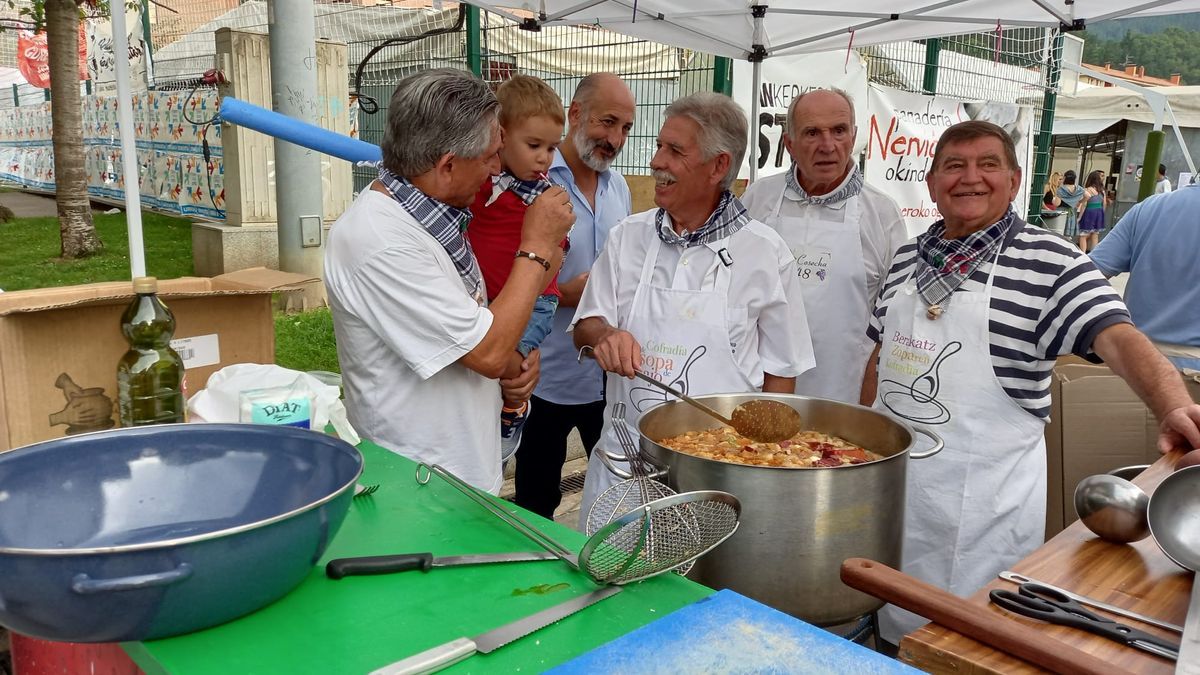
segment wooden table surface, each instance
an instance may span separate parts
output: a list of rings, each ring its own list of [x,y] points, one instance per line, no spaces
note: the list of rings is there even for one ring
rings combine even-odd
[[[1182,626],[1185,620],[1193,576],[1165,557],[1151,536],[1130,545],[1108,543],[1097,538],[1078,520],[1012,568],[1013,572],[1101,601]],[[998,673],[1041,673],[1040,668],[935,624],[928,624],[901,639],[899,658],[927,672],[951,672],[974,675]],[[997,612],[1092,654],[1113,665],[1113,672],[1173,673],[1175,662],[1075,629],[1026,618],[1004,611],[989,602],[988,593],[997,588],[1016,590],[1016,585],[998,578],[967,600],[984,611]],[[1181,452],[1173,452],[1163,457],[1132,482],[1150,493],[1171,471]],[[1095,610],[1100,614],[1174,642],[1180,641],[1178,634],[1130,619]]]

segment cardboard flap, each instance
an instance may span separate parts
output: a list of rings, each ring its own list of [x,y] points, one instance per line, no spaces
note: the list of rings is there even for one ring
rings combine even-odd
[[[159,280],[159,296],[168,300],[173,297],[193,297],[209,295],[230,295],[259,294],[280,291],[296,290],[306,284],[319,281],[319,277],[258,267],[230,273],[211,278],[193,277]],[[127,303],[134,296],[131,282],[123,281],[0,293],[0,317],[17,313],[26,313],[71,307],[122,304]]]
[[[295,290],[307,284],[319,281],[319,276],[275,270],[263,267],[257,267],[226,273],[211,279],[213,290],[245,290],[272,291]]]

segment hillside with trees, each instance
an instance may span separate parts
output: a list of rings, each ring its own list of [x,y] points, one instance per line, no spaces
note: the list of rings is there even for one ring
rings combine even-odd
[[[1146,75],[1167,79],[1173,73],[1181,74],[1183,84],[1200,84],[1200,13],[1178,15],[1120,20],[1097,23],[1077,35],[1085,39],[1083,61],[1090,64],[1103,65],[1107,63],[1118,69],[1127,63],[1144,66]]]

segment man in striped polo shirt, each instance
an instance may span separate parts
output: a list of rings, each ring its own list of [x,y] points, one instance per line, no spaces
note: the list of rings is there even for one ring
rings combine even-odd
[[[1133,325],[1120,297],[1085,255],[1046,231],[1028,226],[1010,209],[1022,179],[1012,139],[997,125],[973,120],[948,128],[939,141],[926,184],[944,219],[898,250],[879,294],[868,333],[878,344],[868,362],[861,402],[935,431],[946,443],[939,455],[909,463],[902,570],[959,595],[968,595],[1039,546],[1043,540],[1046,494],[1046,470],[1043,428],[1050,411],[1049,386],[1056,357],[1067,354],[1103,360],[1139,394],[1161,422],[1159,449],[1200,447],[1200,407],[1191,401],[1176,370]],[[880,615],[883,637],[893,644],[925,620],[889,605]]]

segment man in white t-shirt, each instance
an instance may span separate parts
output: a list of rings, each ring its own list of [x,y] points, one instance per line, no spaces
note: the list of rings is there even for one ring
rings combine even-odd
[[[569,197],[560,187],[547,190],[526,210],[520,247],[506,285],[488,305],[479,267],[463,234],[470,217],[469,207],[484,180],[499,173],[501,139],[496,98],[485,83],[460,69],[432,69],[401,79],[389,104],[378,179],[363,191],[332,228],[325,252],[325,280],[332,312],[349,419],[363,436],[413,460],[440,465],[480,489],[498,493],[501,485],[500,425],[501,387],[508,398],[519,400],[530,395],[538,375],[538,352],[522,360],[516,349],[536,297],[561,265],[561,242],[574,220]]]
[[[1165,164],[1160,164],[1158,168],[1157,180],[1155,188],[1155,194],[1162,194],[1172,192],[1172,186],[1167,176],[1167,170]]]
[[[602,465],[599,452],[623,456],[611,413],[618,402],[625,405],[625,423],[635,439],[640,414],[671,397],[634,378],[636,371],[670,384],[690,395],[760,391],[793,393],[796,377],[815,364],[803,301],[797,279],[795,259],[778,232],[751,218],[730,189],[745,152],[749,127],[743,110],[725,95],[698,92],[673,102],[664,112],[666,119],[657,137],[658,149],[650,164],[655,182],[655,209],[629,216],[614,227],[592,270],[576,313],[573,329],[576,347],[592,346],[599,366],[607,372],[604,426],[599,442],[590,457],[580,517],[585,523],[592,503],[617,478]]]

